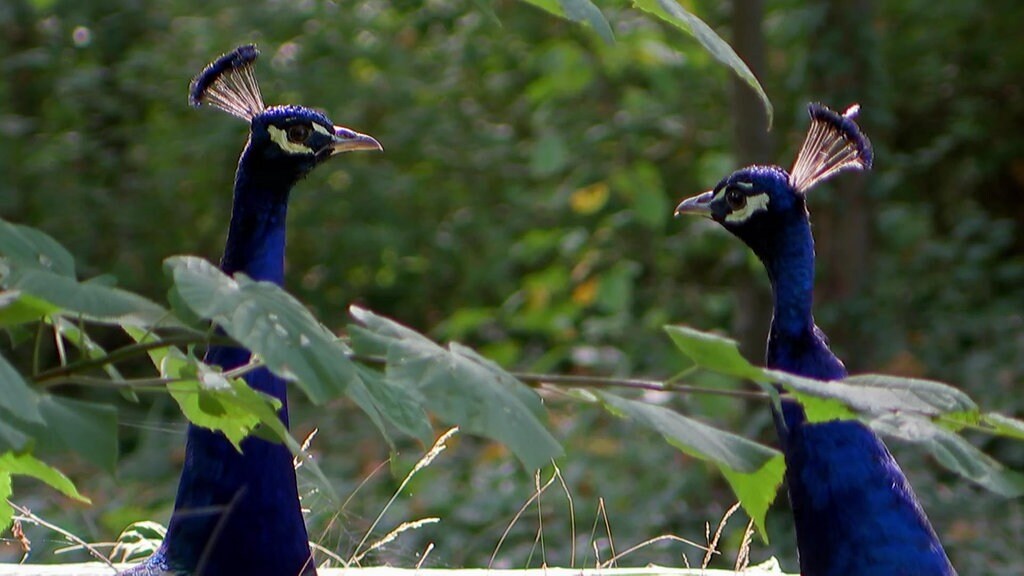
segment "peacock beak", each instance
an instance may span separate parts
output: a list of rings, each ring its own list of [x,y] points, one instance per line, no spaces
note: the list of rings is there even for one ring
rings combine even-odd
[[[335,155],[344,152],[360,150],[370,150],[383,151],[381,144],[374,138],[368,135],[359,133],[341,126],[333,126],[334,132],[332,141],[330,145],[331,149],[331,155]]]
[[[714,191],[712,190],[683,200],[676,208],[675,213],[676,216],[683,214],[711,215],[711,204],[714,198]]]

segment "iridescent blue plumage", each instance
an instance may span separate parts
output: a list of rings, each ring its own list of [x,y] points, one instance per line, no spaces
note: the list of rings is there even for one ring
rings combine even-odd
[[[955,572],[900,468],[881,441],[866,425],[852,420],[809,424],[799,403],[783,397],[781,413],[773,413],[787,465],[786,476],[796,529],[802,576],[953,576]],[[767,345],[767,366],[814,379],[833,380],[847,376],[845,366],[830,350],[824,333],[813,323],[814,244],[804,194],[810,187],[840,170],[871,166],[871,145],[853,121],[856,108],[841,116],[817,104],[809,108],[813,124],[792,173],[775,166],[753,166],[738,171],[721,181],[715,189],[682,202],[676,212],[706,214],[744,241],[763,262],[773,288],[774,312]]]
[[[307,576],[315,574],[299,501],[292,456],[285,446],[253,437],[243,440],[240,454],[222,434],[190,424],[188,432],[185,461],[169,529],[160,549],[143,564],[127,572],[125,576],[153,576],[167,572],[186,575]],[[209,104],[250,121],[250,133],[236,170],[231,218],[221,268],[227,274],[243,273],[253,279],[281,284],[284,278],[285,226],[291,188],[314,167],[337,153],[352,150],[381,150],[379,143],[373,138],[333,124],[324,114],[301,106],[264,107],[250,70],[257,53],[254,46],[244,46],[216,60],[191,83],[190,101]],[[248,385],[281,401],[280,419],[288,425],[286,382],[263,368],[245,375]],[[209,349],[205,361],[228,370],[248,363],[251,353],[241,348],[217,346]]]

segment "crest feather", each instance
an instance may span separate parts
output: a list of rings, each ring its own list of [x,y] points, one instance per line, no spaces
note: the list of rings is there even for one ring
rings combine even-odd
[[[818,183],[841,171],[848,169],[871,169],[873,156],[871,143],[854,121],[859,111],[859,105],[855,104],[850,107],[841,115],[820,104],[811,103],[808,108],[811,123],[808,133],[790,173],[790,183],[797,192],[803,193]]]
[[[193,107],[198,107],[205,103],[247,121],[265,109],[259,87],[253,72],[253,66],[260,53],[255,45],[243,45],[230,52],[223,55],[210,64],[191,81],[189,92],[189,102]]]

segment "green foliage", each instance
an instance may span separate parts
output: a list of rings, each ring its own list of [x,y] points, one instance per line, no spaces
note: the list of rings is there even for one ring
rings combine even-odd
[[[290,208],[287,286],[333,333],[343,330],[351,301],[442,341],[456,340],[509,368],[583,375],[668,377],[689,365],[660,327],[677,321],[762,342],[768,318],[751,323],[750,312],[769,310],[763,270],[737,241],[698,220],[671,220],[675,200],[706,189],[737,166],[730,73],[697,43],[625,2],[594,1],[616,36],[612,46],[587,29],[516,2],[328,2],[217,4],[178,0],[137,3],[14,0],[0,4],[0,101],[0,213],[58,237],[75,252],[77,279],[108,272],[128,289],[162,304],[167,287],[160,263],[182,251],[217,259],[228,217],[232,172],[245,137],[243,125],[185,105],[186,83],[212,56],[243,42],[256,41],[264,52],[258,71],[268,102],[297,102],[324,108],[334,120],[380,137],[387,154],[334,160],[298,186]],[[764,4],[765,68],[757,74],[776,105],[773,151],[749,160],[788,166],[806,126],[805,102],[862,103],[862,123],[876,146],[877,165],[853,198],[828,184],[809,199],[819,254],[814,313],[850,368],[954,383],[983,407],[1018,419],[1024,412],[1020,306],[1024,299],[1024,188],[1020,168],[1024,106],[1018,87],[1024,52],[1009,42],[1024,20],[1024,4],[1005,0],[982,4],[898,0],[872,3],[869,15],[838,23],[825,17],[833,2]],[[590,500],[604,498],[618,545],[669,532],[700,539],[732,498],[725,483],[662,442],[632,443],[633,424],[552,399],[547,426],[568,453],[560,462],[584,526]],[[169,397],[140,392],[138,405],[105,390],[64,385],[50,392],[92,403],[119,403],[122,454],[116,482],[76,459],[37,454],[67,472],[97,504],[74,511],[33,483],[14,485],[41,513],[97,541],[109,540],[132,518],[165,519],[175,490],[181,418]],[[377,558],[405,565],[431,541],[439,545],[426,563],[483,565],[503,527],[532,489],[511,456],[467,438],[399,504],[396,514],[427,509],[444,512],[444,532],[409,533]],[[891,444],[961,573],[1022,572],[1018,542],[1024,511],[934,467],[919,445]],[[316,459],[341,491],[351,491],[390,449],[347,399],[313,407],[299,394],[292,398],[293,421],[304,431],[317,424]],[[764,404],[705,396],[669,399],[668,406],[749,438],[770,438],[770,421]],[[934,419],[1014,469],[1024,469],[1021,443],[977,433],[974,428],[1021,429],[985,413]],[[1,354],[23,375],[60,363],[49,324],[36,348],[36,326],[20,315]],[[350,503],[342,523],[355,532],[394,487],[378,475]],[[729,3],[681,2],[727,40],[739,31]],[[795,553],[784,509],[768,516],[772,554],[795,567]],[[536,536],[532,527],[510,534],[505,562],[525,564]],[[94,376],[152,379],[150,366],[122,362],[85,372]],[[126,342],[118,330],[85,324],[86,334],[98,348],[117,352]],[[854,260],[828,248],[864,246],[862,273],[850,284],[839,272]],[[76,315],[60,322],[69,363],[81,361]],[[549,556],[569,549],[570,531],[559,526],[544,533]],[[680,561],[676,550],[647,548],[634,559],[666,564]],[[0,437],[34,432],[0,414]],[[702,371],[693,378],[700,385],[731,387],[737,383]],[[868,218],[849,227],[852,202],[867,202]],[[841,401],[804,394],[826,404],[821,417],[835,413]],[[754,285],[763,296],[736,298],[738,285]],[[40,559],[53,545],[47,535],[33,540]],[[379,366],[359,366],[363,382],[380,374]],[[321,532],[332,514],[310,520],[312,533]],[[870,76],[850,57],[866,52]],[[497,27],[479,5],[491,6],[503,24]],[[332,533],[334,548],[345,548],[346,536]],[[545,160],[539,142],[557,152]],[[399,433],[395,449],[410,450]]]
[[[715,464],[729,483],[740,502],[755,523],[763,538],[767,539],[765,516],[782,482],[785,469],[784,457],[781,453],[733,434],[716,429],[697,421],[683,416],[665,407],[630,400],[602,392],[595,392],[599,400],[612,412],[620,416],[630,418],[658,432],[673,446],[689,455]]]
[[[385,379],[396,390],[405,390],[407,398],[417,398],[420,403],[448,423],[458,425],[463,431],[498,440],[510,448],[529,470],[540,468],[552,459],[562,455],[562,448],[542,423],[544,411],[538,395],[494,364],[467,347],[452,342],[446,350],[420,334],[361,308],[353,307],[350,313],[362,325],[349,328],[353,336],[352,346],[361,354],[382,354],[387,360]]]
[[[767,117],[767,128],[771,129],[774,113],[773,106],[756,77],[739,55],[702,20],[687,10],[676,0],[633,0],[634,5],[644,11],[652,14],[691,35],[713,56],[722,63],[730,67],[757,94],[764,106]]]

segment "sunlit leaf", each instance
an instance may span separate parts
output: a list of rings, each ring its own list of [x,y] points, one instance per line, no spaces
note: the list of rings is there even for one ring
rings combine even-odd
[[[1024,421],[1019,420],[996,413],[987,413],[980,416],[980,423],[994,433],[1000,435],[1018,439],[1024,441]]]
[[[269,396],[259,393],[240,380],[229,381],[220,371],[186,355],[176,348],[167,349],[161,361],[161,377],[175,380],[168,384],[167,389],[189,421],[198,426],[221,432],[240,453],[241,441],[250,434],[261,421],[250,407],[254,403],[266,403],[274,412],[281,404]],[[274,414],[273,419],[279,418]]]
[[[676,0],[633,0],[634,5],[641,10],[652,14],[694,37],[715,59],[728,66],[757,93],[765,109],[769,130],[773,122],[773,106],[759,82],[747,65],[735,52],[730,45],[721,38],[703,21],[688,11]]]
[[[15,290],[0,292],[0,327],[5,327],[39,321],[46,316],[59,310],[58,307],[32,295]]]
[[[678,348],[682,351],[696,364],[702,368],[723,374],[763,382],[771,381],[763,371],[751,364],[740,354],[737,343],[731,339],[695,330],[685,326],[665,326],[664,328]]]
[[[600,391],[590,391],[613,413],[653,429],[663,436],[669,444],[689,455],[716,465],[726,478],[744,508],[758,527],[761,534],[765,535],[764,519],[782,481],[785,469],[784,458],[780,452],[731,433],[717,429],[682,415],[668,408],[628,399]]]

